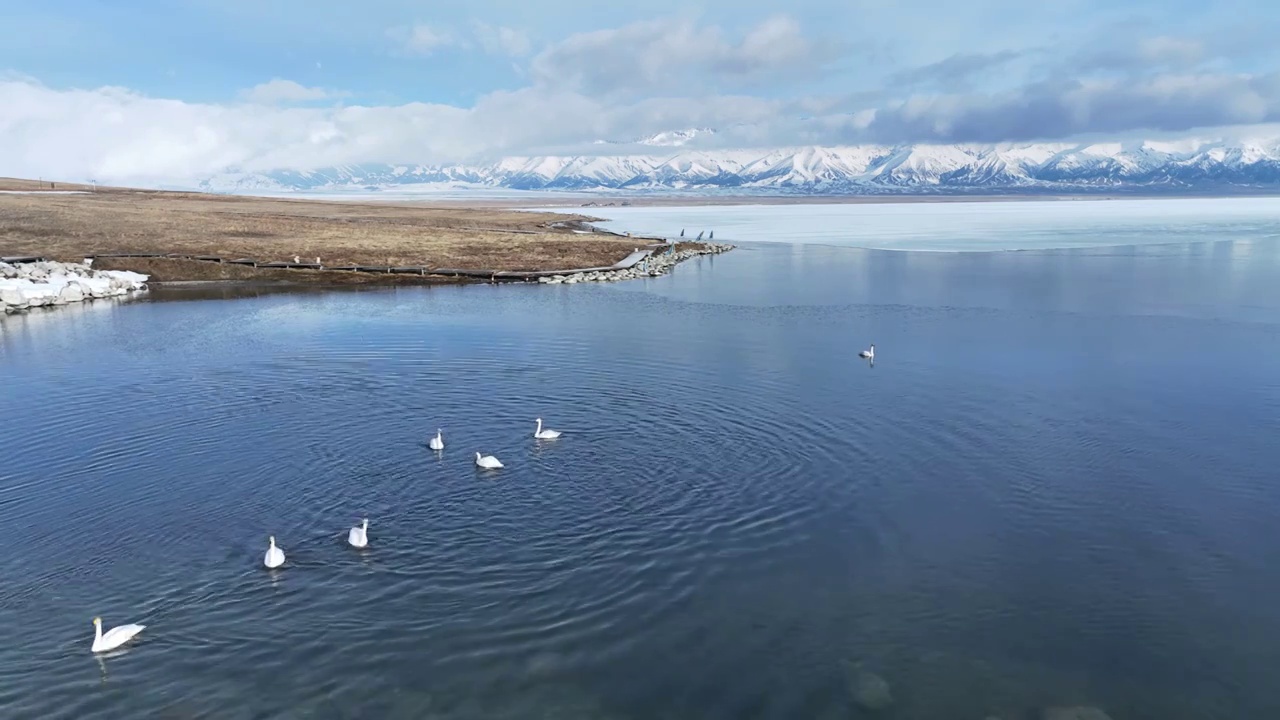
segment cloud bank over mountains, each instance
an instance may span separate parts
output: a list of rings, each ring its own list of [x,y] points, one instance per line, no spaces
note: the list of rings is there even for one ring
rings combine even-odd
[[[380,32],[388,62],[442,63],[450,53],[479,55],[510,66],[506,86],[482,90],[464,101],[382,101],[366,88],[272,76],[242,87],[223,98],[181,99],[115,85],[54,86],[32,76],[10,72],[0,77],[0,174],[139,184],[189,184],[218,176],[302,172],[365,165],[494,168],[510,157],[653,156],[653,146],[627,140],[681,132],[689,128],[715,128],[683,139],[681,150],[711,152],[722,165],[739,150],[760,158],[779,148],[883,147],[1116,142],[1179,139],[1201,143],[1261,143],[1280,118],[1280,76],[1264,32],[1224,37],[1222,25],[1201,30],[1106,18],[1105,32],[1076,33],[1077,41],[1015,36],[974,42],[929,60],[925,33],[912,45],[861,41],[793,14],[769,14],[745,25],[679,12],[542,40],[539,33],[487,19],[442,23],[410,22],[389,25]]]

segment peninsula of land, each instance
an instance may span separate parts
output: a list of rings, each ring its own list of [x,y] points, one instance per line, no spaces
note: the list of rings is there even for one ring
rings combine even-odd
[[[375,283],[441,283],[512,279],[520,274],[594,272],[597,277],[610,268],[634,268],[644,250],[663,247],[661,239],[628,237],[599,230],[589,223],[597,218],[579,214],[370,202],[269,198],[80,185],[36,180],[0,179],[0,257],[76,262],[93,257],[93,269],[129,271],[146,275],[150,282],[201,281],[251,281],[332,284]],[[672,259],[728,249],[699,243],[681,243],[668,254]]]

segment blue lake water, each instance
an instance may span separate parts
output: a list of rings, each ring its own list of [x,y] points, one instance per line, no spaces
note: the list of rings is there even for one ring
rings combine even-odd
[[[7,548],[0,566],[0,716],[19,718],[837,718],[1023,720],[1052,705],[1092,705],[1118,720],[1280,717],[1280,562],[1280,241],[1239,235],[1226,220],[1188,243],[991,253],[890,252],[824,245],[747,243],[729,254],[686,263],[665,278],[604,286],[494,286],[289,293],[232,289],[155,291],[148,301],[66,308],[0,319],[0,517]],[[98,659],[89,652],[93,617],[148,625],[134,645]],[[887,680],[894,704],[875,716],[857,708],[848,685],[861,672]],[[269,534],[289,556],[278,572],[260,567]],[[369,549],[346,547],[346,528],[369,516]],[[507,468],[483,474],[471,465],[476,450],[497,455]],[[536,416],[566,435],[542,444],[531,437]],[[424,446],[438,426],[449,444],[439,457]],[[855,356],[875,342],[874,367]]]

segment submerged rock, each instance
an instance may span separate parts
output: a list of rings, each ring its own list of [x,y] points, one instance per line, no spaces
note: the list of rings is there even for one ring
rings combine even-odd
[[[882,711],[894,703],[888,682],[877,674],[859,670],[852,670],[853,674],[850,680],[850,693],[853,700],[856,704],[864,709],[872,711]]]

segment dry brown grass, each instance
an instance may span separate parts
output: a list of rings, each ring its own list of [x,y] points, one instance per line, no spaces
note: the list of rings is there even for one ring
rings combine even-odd
[[[184,259],[156,258],[99,258],[94,263],[94,268],[106,270],[129,270],[146,274],[152,283],[198,281],[298,284],[347,285],[372,284],[380,285],[465,284],[477,281],[471,278],[447,276],[422,276],[414,274],[392,274],[321,270],[261,268],[231,264]]]
[[[14,178],[0,178],[0,191],[71,190],[90,190],[91,186],[80,185],[72,183],[53,182],[46,180],[20,179]]]
[[[212,255],[229,259],[247,257],[263,261],[289,261],[296,255],[308,262],[319,256],[325,264],[404,265],[481,270],[554,270],[609,265],[618,261],[644,242],[597,235],[583,235],[551,227],[552,222],[587,220],[586,216],[522,212],[498,209],[428,207],[411,205],[261,198],[107,188],[88,194],[0,194],[0,255],[41,255],[67,261],[98,253],[178,253]],[[28,180],[0,180],[0,190],[50,189]],[[185,273],[203,275],[213,271],[196,271],[193,264],[170,265],[175,280]],[[140,268],[141,263],[114,259],[115,267]],[[58,182],[56,190],[84,189]],[[274,274],[253,272],[255,279]]]

